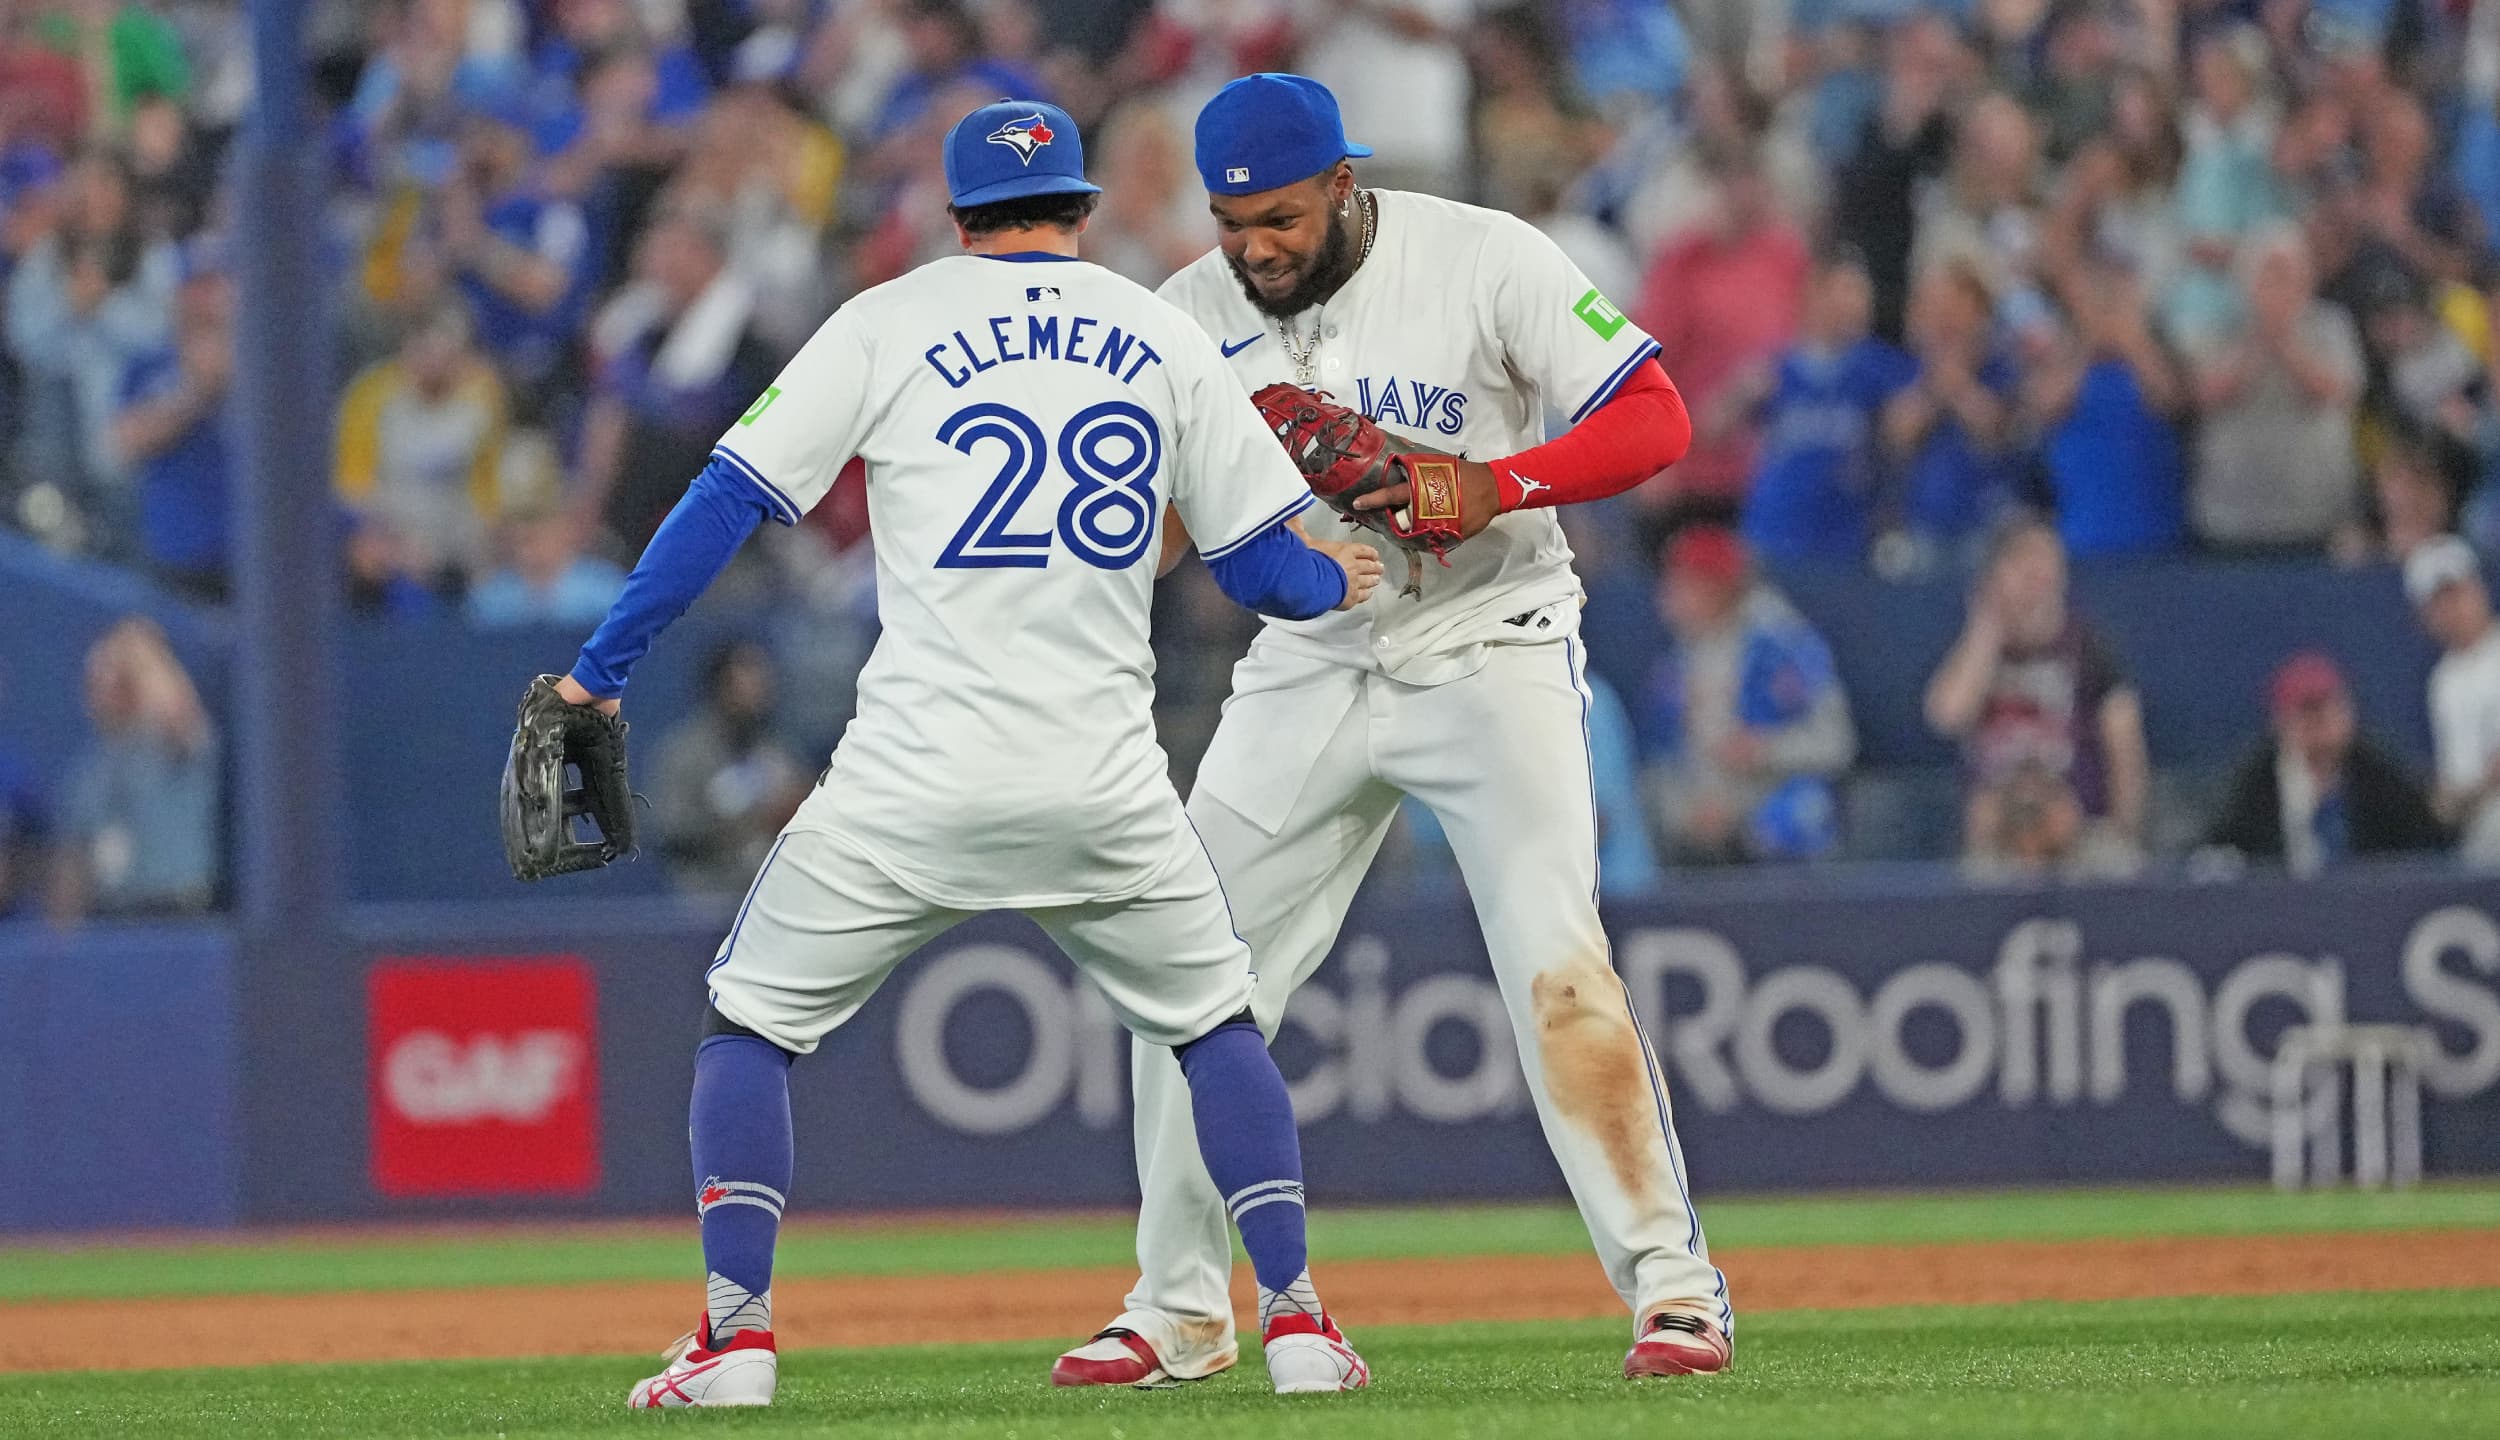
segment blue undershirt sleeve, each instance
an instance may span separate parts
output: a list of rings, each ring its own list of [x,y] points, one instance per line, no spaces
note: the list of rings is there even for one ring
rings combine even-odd
[[[773,510],[770,500],[755,486],[716,457],[693,483],[653,536],[609,613],[582,650],[571,677],[595,698],[621,696],[630,670],[664,628],[680,616],[728,564],[744,541]]]
[[[1289,620],[1309,619],[1330,611],[1346,597],[1346,574],[1332,559],[1310,548],[1287,520],[1277,522],[1207,564],[1221,590],[1236,603],[1255,612]]]

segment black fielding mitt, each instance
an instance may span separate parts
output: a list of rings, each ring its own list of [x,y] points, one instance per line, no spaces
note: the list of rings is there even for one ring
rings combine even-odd
[[[501,783],[500,819],[506,857],[516,879],[529,881],[603,866],[633,851],[633,798],[627,780],[626,723],[595,708],[571,704],[558,694],[555,676],[541,675],[532,682],[519,705],[518,721]],[[588,816],[598,832],[592,840],[575,839],[575,817]],[[578,785],[568,784],[568,767],[578,774]]]

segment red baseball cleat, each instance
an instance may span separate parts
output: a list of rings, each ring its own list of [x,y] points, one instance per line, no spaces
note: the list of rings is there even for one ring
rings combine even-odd
[[[1626,1356],[1623,1370],[1627,1379],[1715,1373],[1727,1369],[1732,1363],[1732,1344],[1724,1332],[1712,1321],[1682,1311],[1661,1311],[1647,1318],[1641,1336]]]

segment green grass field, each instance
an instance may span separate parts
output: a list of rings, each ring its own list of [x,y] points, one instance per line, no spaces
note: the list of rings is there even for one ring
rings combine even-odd
[[[649,1357],[206,1371],[0,1375],[0,1436],[611,1435],[657,1424],[754,1433],[962,1440],[1327,1437],[1606,1437],[1682,1433],[1722,1440],[1744,1437],[2139,1436],[2500,1436],[2500,1290],[1765,1314],[1742,1321],[1737,1371],[1710,1379],[1629,1385],[1617,1378],[1624,1328],[1618,1321],[1358,1330],[1377,1377],[1371,1393],[1278,1401],[1253,1357],[1231,1375],[1177,1392],[1053,1392],[1033,1344],[799,1353],[786,1358],[780,1404],[766,1414],[631,1415],[620,1408],[625,1387],[652,1369]],[[2179,1191],[1719,1202],[1707,1212],[1720,1247],[2500,1226],[2500,1190],[2438,1188],[2402,1196]],[[689,1241],[532,1232],[465,1244],[433,1239],[361,1244],[350,1235],[135,1249],[0,1249],[0,1303],[37,1299],[684,1277]],[[783,1273],[915,1273],[1123,1261],[1125,1228],[1112,1219],[954,1229],[801,1227]],[[1314,1216],[1316,1249],[1330,1257],[1578,1252],[1585,1242],[1568,1210],[1516,1208]]]

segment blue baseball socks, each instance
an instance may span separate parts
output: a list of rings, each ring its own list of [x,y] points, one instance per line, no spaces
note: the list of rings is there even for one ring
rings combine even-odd
[[[788,1073],[793,1055],[750,1033],[713,1033],[699,1044],[690,1112],[690,1134],[707,1277],[707,1328],[699,1343],[706,1349],[717,1349],[739,1331],[772,1329],[770,1286],[777,1232],[794,1168]]]
[[[1323,1311],[1307,1270],[1306,1215],[1297,1135],[1286,1085],[1256,1025],[1240,1017],[1175,1050],[1191,1090],[1192,1110],[1202,1157],[1239,1232],[1257,1278],[1262,1329],[1278,1314],[1296,1313],[1319,1317]]]

